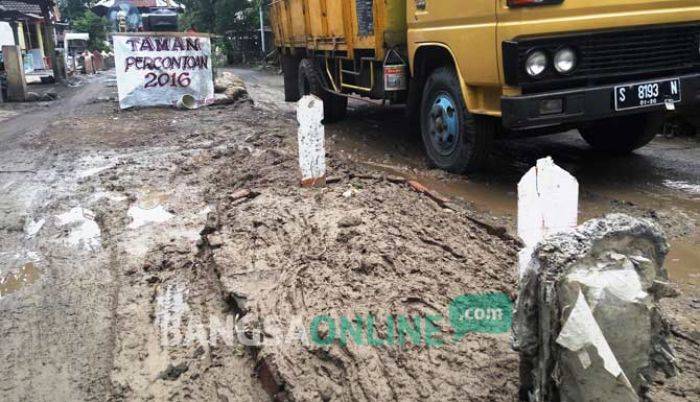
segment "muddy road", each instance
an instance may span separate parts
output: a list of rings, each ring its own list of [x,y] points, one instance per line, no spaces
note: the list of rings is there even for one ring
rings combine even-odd
[[[698,276],[700,269],[697,220],[700,213],[700,144],[694,139],[659,139],[631,157],[611,158],[594,154],[573,134],[500,143],[488,169],[477,176],[456,176],[427,168],[419,140],[409,132],[401,109],[352,101],[347,121],[327,127],[329,184],[324,190],[298,188],[294,107],[282,102],[281,77],[270,71],[231,69],[245,81],[252,99],[188,112],[162,108],[118,111],[114,73],[102,73],[59,92],[59,101],[0,107],[0,400],[207,400],[240,401],[287,400],[438,400],[513,401],[518,389],[518,355],[510,349],[509,334],[472,334],[443,348],[427,345],[427,316],[444,316],[451,300],[463,293],[499,292],[512,300],[516,292],[515,185],[537,158],[549,155],[581,181],[583,219],[613,211],[652,218],[665,229],[673,247],[666,264],[684,295],[664,303],[678,336],[672,338],[683,371],[677,379],[656,378],[654,394],[658,401],[681,401],[699,398]],[[316,318],[353,315],[386,318],[370,336],[375,345],[327,346],[302,336]],[[421,316],[426,338],[399,350],[388,346],[394,316]],[[445,205],[415,191],[405,180],[413,178],[450,199]],[[443,324],[431,322],[436,342],[455,335]]]

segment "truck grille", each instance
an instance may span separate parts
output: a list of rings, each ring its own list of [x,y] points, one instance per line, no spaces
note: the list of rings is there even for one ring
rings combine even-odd
[[[563,87],[582,84],[582,79],[587,84],[601,84],[625,77],[648,76],[665,72],[671,73],[689,71],[700,67],[700,23],[682,25],[621,29],[611,31],[531,39],[504,43],[503,47],[506,72],[506,80],[510,85],[537,86],[545,85]],[[526,57],[532,49],[542,49],[551,56],[562,46],[570,46],[576,50],[578,58],[578,66],[573,72],[565,76],[559,75],[550,67],[542,78],[532,79],[522,70]]]
[[[698,35],[700,31],[700,27],[683,27],[660,30],[650,30],[626,33],[622,39],[619,34],[609,34],[592,36],[588,38],[583,38],[578,45],[581,56],[581,61],[579,74],[592,74],[619,73],[643,69],[674,68],[679,66],[690,65],[698,61]]]

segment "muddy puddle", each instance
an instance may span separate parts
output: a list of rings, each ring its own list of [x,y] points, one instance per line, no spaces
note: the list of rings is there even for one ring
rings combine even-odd
[[[13,111],[4,110],[0,110],[0,122],[11,119],[12,118],[19,114],[18,113]]]
[[[500,184],[491,184],[467,180],[448,180],[437,178],[432,175],[407,170],[386,164],[371,162],[363,162],[363,164],[385,173],[398,176],[417,181],[440,194],[472,204],[479,212],[491,213],[496,215],[516,217],[517,197],[514,188]]]
[[[138,198],[138,207],[145,209],[152,209],[160,206],[166,204],[169,200],[169,195],[163,192],[156,191],[152,190],[145,190]]]
[[[694,285],[700,284],[700,239],[695,239],[695,241],[679,240],[671,242],[671,249],[665,260],[665,266],[669,274],[670,279],[676,282],[684,283]]]
[[[165,210],[165,209],[161,204],[147,209],[142,208],[137,205],[132,205],[128,210],[127,214],[132,220],[127,228],[134,229],[150,224],[159,224],[167,221],[174,215]]]
[[[615,186],[594,184],[587,187],[585,183],[581,183],[581,189],[588,192],[596,198],[600,197],[600,200],[595,200],[589,201],[584,207],[594,213],[605,213],[605,208],[610,202],[625,203],[629,203],[650,210],[661,210],[678,209],[687,211],[697,214],[700,210],[700,200],[686,194],[674,191],[661,191],[657,188],[652,187],[645,189],[631,189],[621,185]]]
[[[33,262],[27,262],[15,273],[10,273],[0,279],[0,298],[4,297],[9,294],[14,293],[34,283],[41,278],[42,272]]]

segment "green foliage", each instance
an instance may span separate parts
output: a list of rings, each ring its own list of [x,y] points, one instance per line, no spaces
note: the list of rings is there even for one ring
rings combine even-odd
[[[59,9],[61,13],[63,19],[71,21],[79,17],[92,6],[97,3],[97,0],[58,0]]]
[[[107,33],[111,25],[107,19],[103,17],[100,17],[91,11],[88,10],[72,20],[72,27],[78,32],[86,32],[90,34],[90,38],[88,42],[88,48],[90,51],[95,50],[108,50],[108,46],[104,45],[107,38]]]
[[[256,29],[259,25],[259,5],[262,0],[183,0],[183,3],[186,7],[186,11],[180,18],[180,26],[184,29],[192,27],[201,32],[209,32],[219,34],[223,34],[227,31],[242,31]],[[269,7],[264,7],[266,14]]]
[[[90,38],[88,42],[88,50],[108,50],[109,48],[104,43],[107,39],[107,34],[110,30],[110,24],[108,20],[93,13],[88,9],[96,4],[98,0],[59,0],[58,3],[62,18],[70,22],[71,29],[77,32],[85,32],[90,34]]]

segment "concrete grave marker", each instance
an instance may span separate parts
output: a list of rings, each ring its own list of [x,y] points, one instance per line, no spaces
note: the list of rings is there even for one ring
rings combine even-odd
[[[518,234],[525,244],[525,248],[519,254],[519,273],[521,278],[530,263],[530,256],[535,246],[541,239],[550,234],[574,229],[577,225],[578,207],[578,182],[573,176],[556,165],[551,158],[538,159],[536,166],[532,167],[522,178],[518,185],[518,214],[517,218]]]
[[[305,187],[324,186],[326,178],[325,151],[325,132],[324,127],[321,122],[324,116],[323,101],[317,97],[312,95],[306,95],[298,102],[297,117],[299,123],[298,138],[299,162],[301,173],[301,185]]]
[[[663,264],[668,246],[661,230],[654,222],[619,214],[612,214],[600,219],[593,219],[577,227],[578,197],[578,184],[575,178],[554,164],[550,158],[540,159],[518,184],[518,233],[525,244],[519,255],[519,287],[513,323],[513,346],[521,355],[520,372],[521,395],[528,395],[529,402],[544,402],[555,400],[566,402],[588,402],[601,401],[634,402],[644,400],[654,371],[662,371],[669,375],[675,375],[675,357],[666,340],[667,333],[657,300],[673,294]]]

